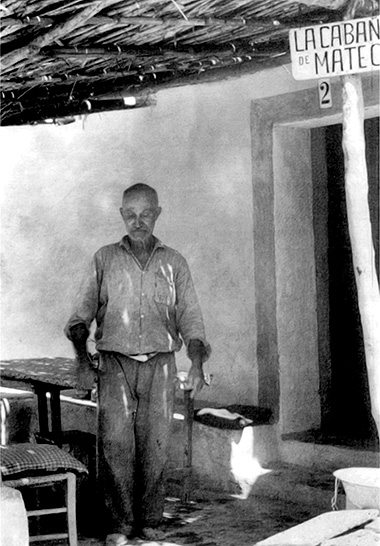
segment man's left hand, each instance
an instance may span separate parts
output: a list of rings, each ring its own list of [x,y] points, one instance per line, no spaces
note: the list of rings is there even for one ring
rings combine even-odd
[[[202,389],[205,384],[204,377],[201,365],[193,363],[188,373],[188,375],[183,385],[184,390],[190,391],[190,398],[193,399],[198,392]]]

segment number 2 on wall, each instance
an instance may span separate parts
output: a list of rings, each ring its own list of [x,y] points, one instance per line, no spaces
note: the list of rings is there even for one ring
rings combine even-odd
[[[319,102],[320,108],[331,108],[332,106],[331,84],[329,79],[322,79],[324,80],[319,80],[318,84],[319,96]]]

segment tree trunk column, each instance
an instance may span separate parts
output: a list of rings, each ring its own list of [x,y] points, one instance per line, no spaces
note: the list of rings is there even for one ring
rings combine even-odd
[[[357,285],[359,306],[363,333],[367,370],[371,401],[371,411],[375,421],[378,433],[380,432],[380,291],[375,266],[375,255],[372,236],[368,198],[368,178],[365,151],[364,122],[364,112],[361,79],[359,75],[342,76],[343,106],[343,149],[345,160],[345,182],[348,223],[352,249],[354,271]]]

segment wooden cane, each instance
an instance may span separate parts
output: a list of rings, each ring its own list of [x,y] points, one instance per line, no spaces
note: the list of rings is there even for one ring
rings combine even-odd
[[[186,429],[185,457],[184,472],[184,479],[182,491],[182,501],[186,503],[190,501],[192,489],[192,451],[194,408],[194,399],[190,397],[192,391],[184,390],[185,417]]]

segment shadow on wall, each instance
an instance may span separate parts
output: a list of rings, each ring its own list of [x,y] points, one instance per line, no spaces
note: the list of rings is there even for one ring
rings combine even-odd
[[[37,417],[35,405],[33,401],[24,401],[12,400],[9,413],[7,420],[7,428],[9,432],[8,443],[29,443],[34,433],[37,429]]]

